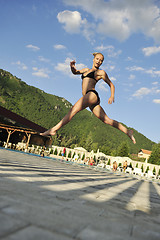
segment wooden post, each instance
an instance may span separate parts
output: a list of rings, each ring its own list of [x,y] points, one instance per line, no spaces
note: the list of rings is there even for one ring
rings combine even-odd
[[[14,133],[15,131],[14,129],[12,133],[11,129],[10,132],[7,128],[8,136],[7,141],[6,144],[7,147],[9,142],[10,136],[10,135]]]
[[[28,138],[26,146],[26,149],[28,149],[29,142],[31,137],[31,133],[27,134],[27,131],[26,134]]]

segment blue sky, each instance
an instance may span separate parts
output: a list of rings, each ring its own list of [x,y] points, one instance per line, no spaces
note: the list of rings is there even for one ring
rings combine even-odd
[[[101,68],[105,70],[116,87],[115,100],[114,104],[108,106],[108,99],[110,95],[110,90],[107,84],[102,80],[96,85],[96,89],[99,93],[101,100],[101,104],[109,117],[124,123],[129,127],[132,127],[153,141],[160,142],[160,29],[160,0],[91,0],[19,0],[0,0],[0,6],[1,10],[0,19],[0,68],[10,72],[30,85],[37,87],[48,93],[56,95],[65,98],[73,104],[81,97],[81,80],[80,76],[74,76],[70,71],[69,62],[75,58],[77,69],[85,67],[91,68],[93,57],[91,53],[96,52],[101,52],[105,55],[105,60]]]

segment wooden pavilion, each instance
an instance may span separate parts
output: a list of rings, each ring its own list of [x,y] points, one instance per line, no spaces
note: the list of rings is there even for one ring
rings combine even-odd
[[[22,141],[27,143],[26,144],[27,149],[30,143],[32,144],[44,146],[49,146],[52,144],[52,140],[49,138],[40,136],[39,133],[42,132],[46,131],[46,129],[39,125],[15,113],[1,106],[0,107],[0,141],[2,142],[6,142],[7,146],[9,142],[13,143],[17,143]]]

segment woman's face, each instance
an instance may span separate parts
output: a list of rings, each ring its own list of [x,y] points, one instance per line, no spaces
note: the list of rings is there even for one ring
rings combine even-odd
[[[94,66],[97,68],[99,68],[103,62],[104,58],[103,55],[99,54],[96,54],[93,60]]]

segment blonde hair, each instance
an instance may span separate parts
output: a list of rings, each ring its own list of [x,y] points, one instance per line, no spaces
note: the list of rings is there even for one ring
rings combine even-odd
[[[98,52],[95,52],[91,54],[95,57],[98,53],[99,54],[102,55],[104,61],[104,55],[102,53]]]

